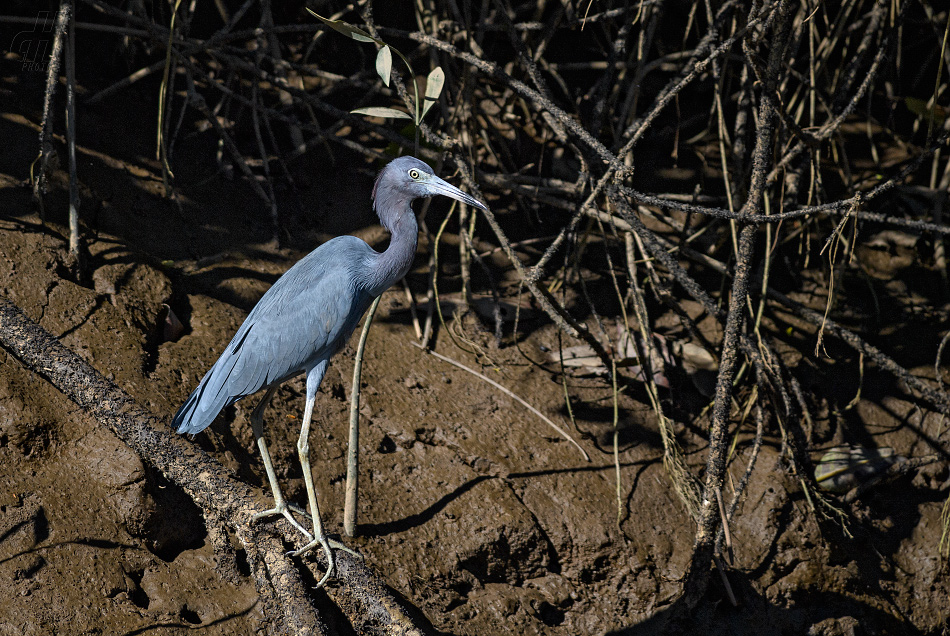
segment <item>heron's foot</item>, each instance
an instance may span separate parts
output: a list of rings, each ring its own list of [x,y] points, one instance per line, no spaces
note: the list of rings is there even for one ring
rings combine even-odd
[[[305,508],[292,503],[288,503],[287,506],[291,511],[300,515],[306,518],[310,518],[310,514]]]
[[[283,501],[278,501],[274,508],[256,513],[252,517],[252,521],[257,521],[274,516],[280,515],[287,519],[291,525],[303,534],[308,540],[313,541],[313,535],[302,526],[295,518],[291,512],[297,512],[301,514],[306,514],[298,506],[289,506]]]
[[[326,572],[319,582],[317,583],[316,588],[322,587],[330,577],[335,568],[335,561],[332,550],[342,550],[354,556],[362,558],[358,553],[339,542],[328,538],[324,535],[313,540],[298,550],[286,553],[292,556],[300,556],[305,554],[317,547],[322,547],[327,557],[328,565]]]
[[[315,590],[323,587],[332,574],[335,568],[335,561],[331,546],[331,542],[324,534],[311,541],[299,550],[289,552],[288,555],[296,556],[300,556],[308,552],[317,546],[321,546],[324,550],[327,560],[327,568],[325,573],[317,584]]]
[[[295,551],[288,552],[287,554],[294,556],[300,556],[310,551],[317,546],[323,546],[326,551],[328,545],[330,549],[341,550],[357,558],[363,558],[361,554],[349,548],[345,545],[339,542],[329,538],[326,538],[326,545],[319,539],[315,539],[300,549]]]

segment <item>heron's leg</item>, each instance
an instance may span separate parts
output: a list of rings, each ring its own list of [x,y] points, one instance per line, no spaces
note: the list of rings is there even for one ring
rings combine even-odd
[[[330,540],[324,532],[321,518],[317,503],[309,457],[309,440],[310,426],[316,394],[327,367],[327,362],[322,362],[308,373],[307,382],[307,396],[303,423],[297,447],[309,500],[314,530],[314,539],[302,548],[292,553],[295,556],[299,556],[318,546],[323,546],[328,562],[327,571],[318,583],[317,588],[322,587],[331,575],[335,567],[334,555],[331,548],[343,549],[351,553],[357,554],[338,542]]]
[[[291,524],[308,538],[312,540],[313,536],[294,518],[292,513],[282,494],[268,449],[263,434],[263,414],[278,387],[274,386],[266,390],[265,395],[253,412],[250,418],[253,432],[258,446],[273,495],[275,504],[274,508],[254,514],[252,520],[258,520],[272,516],[283,515]]]

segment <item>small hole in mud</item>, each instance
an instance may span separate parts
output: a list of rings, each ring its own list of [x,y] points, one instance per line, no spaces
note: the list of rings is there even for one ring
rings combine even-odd
[[[37,511],[34,518],[34,535],[36,543],[41,543],[49,537],[49,523],[44,509],[41,505]]]
[[[202,622],[200,617],[197,613],[186,606],[184,606],[181,611],[180,614],[181,619],[186,622],[194,625],[198,625]]]
[[[235,558],[236,566],[240,574],[244,576],[249,576],[251,573],[251,569],[247,557],[247,551],[240,549],[235,552]]]
[[[46,565],[46,561],[42,556],[34,555],[30,560],[29,564],[24,568],[17,568],[14,572],[14,580],[19,580],[30,579]]]
[[[170,563],[184,550],[200,548],[204,543],[206,532],[200,511],[187,494],[179,487],[171,483],[162,475],[153,469],[147,469],[147,491],[155,503],[155,511],[150,517],[147,532],[149,550],[165,562]]]
[[[461,580],[463,581],[458,581],[452,584],[451,587],[460,597],[467,597],[473,588],[472,584],[467,581]]]
[[[395,452],[396,446],[395,441],[386,434],[380,442],[377,448],[377,452],[381,454],[389,454]]]
[[[134,584],[134,588],[130,594],[130,599],[134,605],[142,609],[148,610],[150,603],[150,599],[148,595],[140,586],[142,580],[144,575],[144,570],[138,570],[128,573],[128,575]]]
[[[566,612],[545,601],[540,604],[537,613],[538,618],[547,626],[560,626],[564,621]]]
[[[586,583],[590,583],[606,579],[608,571],[609,559],[605,556],[600,556],[595,561],[591,568],[584,568],[581,573],[581,580]]]
[[[331,388],[331,394],[333,397],[335,399],[343,401],[347,400],[347,399],[344,387],[342,384],[334,384]]]

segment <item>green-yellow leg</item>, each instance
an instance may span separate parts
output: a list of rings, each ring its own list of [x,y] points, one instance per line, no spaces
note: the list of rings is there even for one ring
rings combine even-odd
[[[254,514],[251,519],[255,521],[277,515],[281,515],[285,518],[298,530],[306,536],[308,540],[313,540],[313,535],[304,528],[294,517],[291,510],[283,496],[277,480],[273,465],[263,434],[263,415],[266,408],[276,391],[276,386],[268,389],[265,395],[251,415],[251,424],[262,459],[275,502],[274,508]]]
[[[356,553],[340,543],[329,539],[324,532],[316,498],[309,456],[309,439],[310,425],[317,391],[327,366],[327,362],[321,362],[307,375],[307,396],[304,417],[300,435],[297,446],[309,502],[314,530],[313,538],[307,545],[292,553],[295,556],[303,555],[319,545],[324,549],[328,563],[326,572],[318,583],[316,587],[322,587],[330,577],[335,567],[335,559],[331,548],[341,549],[356,555]]]

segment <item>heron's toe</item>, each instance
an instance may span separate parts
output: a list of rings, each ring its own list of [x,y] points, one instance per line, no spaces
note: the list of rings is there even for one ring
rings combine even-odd
[[[332,549],[341,550],[355,557],[362,558],[362,555],[355,551],[349,548],[345,545],[337,541],[331,539],[327,539],[328,543]]]
[[[294,517],[292,513],[292,509],[283,502],[279,502],[274,508],[256,513],[251,518],[252,521],[257,521],[279,515],[287,519],[290,524],[305,536],[308,540],[313,541],[313,535],[302,526]]]
[[[304,517],[310,517],[310,515],[305,508],[292,503],[286,504],[286,506],[293,512],[298,514]]]
[[[309,552],[318,546],[323,547],[328,555],[328,558],[332,558],[330,555],[330,549],[322,544],[325,542],[318,538],[312,540],[298,550],[290,551],[286,554],[294,557],[301,556]]]
[[[362,558],[361,554],[349,548],[345,545],[339,542],[329,538],[322,540],[318,538],[311,541],[301,548],[297,550],[286,553],[292,556],[300,556],[309,552],[319,546],[323,547],[325,551],[329,553],[331,549],[334,550],[341,550],[355,557]]]
[[[336,549],[343,549],[349,550],[337,542],[329,540],[326,536],[320,536],[298,550],[288,553],[293,556],[301,556],[319,545],[323,548],[327,558],[327,568],[325,573],[316,586],[317,590],[324,585],[335,569],[335,560],[331,545],[335,544]]]

